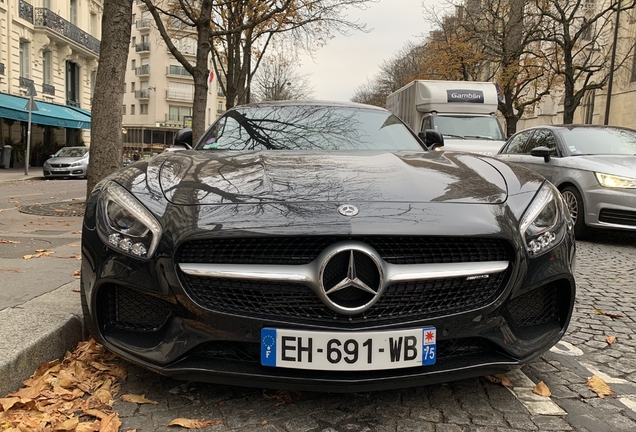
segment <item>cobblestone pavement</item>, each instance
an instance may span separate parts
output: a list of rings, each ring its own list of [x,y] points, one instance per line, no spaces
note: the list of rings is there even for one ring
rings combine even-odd
[[[122,430],[168,431],[167,423],[176,418],[219,420],[219,424],[206,428],[210,431],[317,432],[337,432],[390,431],[394,432],[527,431],[636,431],[636,234],[598,232],[589,242],[578,242],[577,279],[578,289],[575,313],[567,335],[554,349],[524,367],[519,375],[529,383],[529,387],[516,388],[518,380],[513,380],[514,391],[479,378],[438,385],[391,391],[343,395],[339,394],[280,392],[177,381],[165,378],[129,365],[129,376],[122,389],[122,393],[144,394],[158,405],[139,405],[117,401],[114,407],[123,419]],[[543,399],[561,415],[538,414],[546,408],[535,403],[528,388],[542,380],[551,388],[552,397]],[[591,375],[597,375],[607,382],[616,395],[601,399],[584,384]],[[616,336],[616,343],[608,344],[606,336]],[[594,310],[620,316],[615,318],[598,314]]]

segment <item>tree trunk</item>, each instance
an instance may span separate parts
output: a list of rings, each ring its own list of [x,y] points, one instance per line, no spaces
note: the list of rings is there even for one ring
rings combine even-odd
[[[197,22],[197,35],[198,41],[197,45],[196,64],[193,71],[194,89],[192,128],[192,134],[193,146],[202,137],[206,129],[205,119],[208,95],[208,81],[209,75],[208,62],[208,58],[211,48],[210,42],[212,2],[208,0],[202,2],[199,18]]]
[[[122,113],[125,77],[131,34],[133,0],[104,0],[104,5],[102,21],[102,39],[100,47],[100,56],[92,105],[90,163],[88,172],[87,197],[96,184],[107,175],[121,167],[123,159],[122,120]]]

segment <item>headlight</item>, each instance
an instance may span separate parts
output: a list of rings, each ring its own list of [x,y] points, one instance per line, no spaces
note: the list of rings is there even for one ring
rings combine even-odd
[[[636,179],[634,178],[623,177],[600,173],[595,173],[596,178],[601,186],[609,188],[627,188],[632,189],[636,188]]]
[[[564,236],[569,218],[569,213],[566,211],[565,206],[559,193],[550,183],[545,182],[536,195],[526,210],[521,220],[520,227],[521,234],[525,243],[526,249],[530,256],[535,257],[547,252],[555,247],[561,240]]]
[[[74,162],[76,163],[72,163],[71,166],[71,167],[75,167],[82,166],[83,164],[83,162]]]
[[[98,231],[103,241],[115,250],[137,258],[149,259],[157,248],[162,232],[162,228],[156,219],[133,195],[120,185],[112,181],[104,186],[102,198],[99,205],[98,224]]]

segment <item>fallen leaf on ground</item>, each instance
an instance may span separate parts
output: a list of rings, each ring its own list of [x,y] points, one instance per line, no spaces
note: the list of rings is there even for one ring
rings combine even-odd
[[[82,233],[81,229],[80,231],[75,231],[71,233],[73,234],[81,234]]]
[[[613,319],[620,318],[624,316],[620,314],[618,314],[608,313],[604,311],[598,309],[594,309],[594,312],[599,315],[607,316]]]
[[[62,213],[66,211],[62,209],[55,209],[55,211],[54,209],[55,213]]]
[[[268,424],[268,421],[267,420],[263,420],[261,423],[262,426],[264,426]]]
[[[0,239],[0,243],[5,244],[17,244],[21,243],[19,241],[15,241],[4,239]]]
[[[607,336],[606,338],[606,342],[611,345],[612,344],[616,341],[616,336]]]
[[[551,391],[543,381],[541,381],[535,386],[534,386],[532,392],[540,396],[546,397],[550,397],[551,395]]]
[[[23,259],[28,260],[28,259],[45,257],[49,256],[55,253],[56,252],[52,251],[40,250],[42,251],[35,253],[37,254],[31,254],[25,255],[24,254]]]
[[[79,254],[75,254],[77,255],[63,256],[55,256],[55,258],[70,259],[82,260],[81,259],[81,255]]]
[[[219,420],[197,420],[182,418],[178,418],[171,421],[167,426],[179,426],[190,429],[198,429],[220,424],[223,423]]]
[[[595,375],[586,381],[586,385],[601,398],[608,396],[614,396],[614,393],[604,380]]]
[[[120,397],[122,401],[131,403],[144,404],[149,404],[158,405],[158,402],[152,400],[146,399],[145,394],[139,395],[129,394],[125,394]]]
[[[79,279],[81,276],[81,271],[79,270],[75,270],[73,276],[74,278]]]
[[[273,394],[269,394],[265,391],[263,391],[263,396],[266,398],[273,399],[278,402],[274,406],[287,405],[294,403],[294,398],[299,399],[303,397],[303,393],[298,391],[280,390],[276,390]]]
[[[510,379],[504,374],[497,374],[492,376],[488,375],[483,377],[488,381],[492,383],[504,385],[502,386],[506,387],[510,387],[511,385]]]
[[[72,244],[68,244],[67,246],[72,247],[77,247],[81,246],[79,244],[71,243]]]
[[[0,269],[0,271],[3,271],[13,273],[20,273],[22,272],[18,269]]]

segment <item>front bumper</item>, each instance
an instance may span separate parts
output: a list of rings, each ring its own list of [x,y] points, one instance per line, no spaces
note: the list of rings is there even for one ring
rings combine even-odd
[[[518,250],[500,292],[494,300],[477,308],[426,316],[351,324],[316,322],[286,317],[263,317],[208,309],[195,301],[172,257],[173,245],[163,244],[153,260],[145,262],[118,254],[103,244],[89,222],[83,231],[82,292],[97,340],[122,357],[162,374],[176,378],[246,386],[344,392],[385,389],[430,384],[485,374],[502,373],[519,366],[549,349],[564,335],[572,313],[575,291],[572,269],[574,258],[574,242],[570,234],[551,252],[529,261]],[[265,327],[320,331],[395,330],[434,326],[438,332],[438,359],[435,365],[393,370],[348,372],[314,371],[268,367],[260,365],[260,330]]]
[[[620,189],[606,188],[596,185],[585,192],[586,210],[586,224],[598,228],[606,228],[626,230],[636,230],[636,189]]]
[[[85,177],[87,174],[87,167],[83,166],[78,167],[61,167],[63,168],[45,167],[43,169],[43,173],[44,177],[48,178],[69,177]]]

